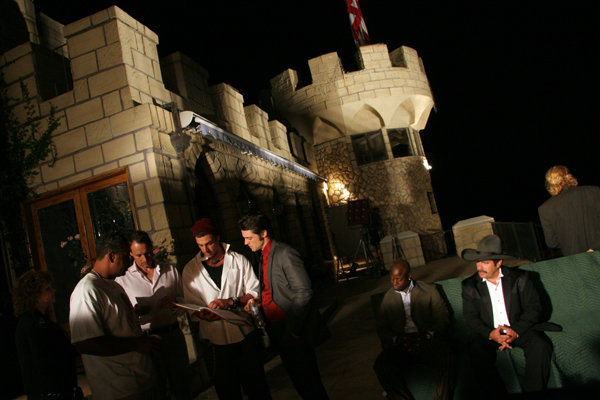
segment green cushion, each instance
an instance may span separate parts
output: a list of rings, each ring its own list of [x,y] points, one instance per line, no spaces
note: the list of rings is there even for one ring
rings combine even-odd
[[[550,388],[600,382],[600,252],[573,255],[520,266],[521,269],[532,271],[534,278],[539,278],[545,292],[542,296],[543,301],[548,302],[550,307],[549,320],[562,326],[563,332],[546,332],[554,346],[549,384]],[[454,334],[458,346],[463,347],[469,333],[462,314],[461,282],[465,277],[461,277],[438,282],[442,287],[453,310],[455,319]],[[499,353],[497,365],[509,392],[517,392],[521,390],[517,377],[523,375],[525,362],[522,350],[517,348],[510,351]],[[459,371],[459,380],[455,398],[461,398],[459,389],[466,384],[460,380],[468,380],[468,375]],[[468,370],[468,366],[461,365],[461,369]]]

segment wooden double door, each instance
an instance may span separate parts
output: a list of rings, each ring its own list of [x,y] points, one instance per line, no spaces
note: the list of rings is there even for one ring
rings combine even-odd
[[[80,278],[82,269],[93,261],[97,242],[105,234],[115,230],[124,233],[131,232],[137,226],[132,206],[132,197],[126,168],[122,168],[97,178],[89,179],[82,182],[45,195],[26,204],[26,209],[33,255],[34,267],[49,271],[53,277],[53,284],[56,291],[56,302],[54,308],[54,314],[57,322],[63,325],[68,323],[69,302],[70,294]]]

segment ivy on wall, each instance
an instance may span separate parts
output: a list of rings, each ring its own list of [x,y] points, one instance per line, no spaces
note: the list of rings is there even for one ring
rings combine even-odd
[[[56,158],[56,151],[52,141],[52,133],[60,126],[59,118],[55,117],[53,108],[48,117],[40,117],[34,101],[30,96],[26,85],[21,81],[20,86],[22,95],[20,99],[10,98],[7,93],[7,86],[2,76],[0,76],[0,218],[0,230],[10,258],[13,269],[18,276],[30,266],[30,254],[28,248],[27,236],[24,227],[21,205],[26,199],[34,194],[28,185],[38,173],[39,163],[49,158],[51,166]],[[17,107],[23,108],[25,118],[21,122],[17,117],[15,111]]]

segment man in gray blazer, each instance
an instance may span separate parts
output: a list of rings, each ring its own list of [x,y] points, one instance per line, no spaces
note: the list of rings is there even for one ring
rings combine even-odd
[[[403,260],[398,260],[391,267],[389,273],[392,286],[383,296],[379,305],[377,305],[377,296],[374,300],[377,330],[382,346],[382,351],[375,361],[374,370],[389,399],[409,399],[413,398],[402,375],[416,364],[432,367],[436,374],[435,400],[451,399],[453,394],[455,357],[449,341],[450,316],[448,307],[442,298],[437,287],[433,284],[412,280],[408,263]]]
[[[254,252],[261,251],[262,261],[259,267],[259,280],[261,284],[260,297],[254,302],[261,305],[267,322],[267,330],[297,391],[303,399],[329,399],[322,383],[311,338],[316,335],[315,329],[318,311],[312,302],[313,291],[309,277],[298,252],[286,244],[271,239],[272,228],[269,219],[261,214],[244,216],[238,223],[246,245]],[[250,312],[249,305],[245,309]]]

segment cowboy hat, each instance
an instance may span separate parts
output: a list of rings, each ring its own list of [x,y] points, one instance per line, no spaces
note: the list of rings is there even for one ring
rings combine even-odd
[[[489,235],[481,239],[477,244],[477,249],[463,249],[461,256],[464,260],[469,261],[496,260],[507,259],[513,259],[514,257],[502,253],[501,238],[497,235]]]

